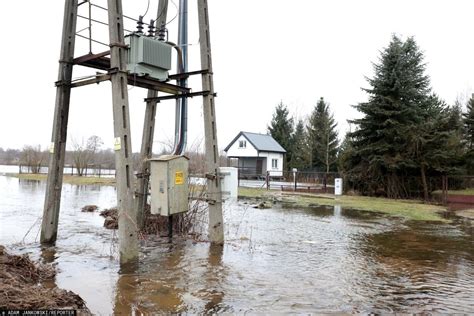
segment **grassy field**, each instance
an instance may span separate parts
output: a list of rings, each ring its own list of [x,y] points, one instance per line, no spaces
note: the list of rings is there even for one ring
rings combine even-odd
[[[290,202],[298,206],[306,207],[312,205],[340,205],[345,208],[351,208],[361,210],[380,212],[393,216],[402,217],[411,220],[434,221],[448,221],[441,216],[438,212],[446,211],[445,207],[437,205],[427,204],[418,201],[408,200],[395,200],[391,199],[356,196],[344,196],[336,198],[331,195],[319,195],[295,194],[278,191],[268,191],[264,189],[243,188],[239,188],[239,197],[246,198],[277,199],[283,202]]]
[[[93,177],[83,177],[67,175],[64,175],[63,180],[64,183],[72,184],[77,185],[115,185],[115,178]],[[15,177],[21,179],[27,180],[46,181],[48,175],[44,174],[26,174],[10,173],[6,176]]]

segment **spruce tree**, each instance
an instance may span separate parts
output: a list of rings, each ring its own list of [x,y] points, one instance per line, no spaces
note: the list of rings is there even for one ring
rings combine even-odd
[[[345,136],[339,147],[338,154],[337,162],[338,166],[338,170],[342,172],[346,171],[350,169],[350,163],[351,159],[353,156],[353,148],[352,141],[348,132]]]
[[[307,138],[304,125],[303,120],[299,120],[295,128],[295,130],[292,136],[292,158],[290,162],[290,168],[296,168],[300,170],[306,169],[309,165],[309,160],[310,156],[308,153],[307,144],[306,142]]]
[[[474,95],[473,95],[467,104],[465,113],[463,113],[463,120],[465,131],[465,139],[468,151],[474,149]]]
[[[408,38],[405,42],[393,35],[390,45],[381,52],[379,63],[374,64],[375,76],[367,81],[371,87],[363,90],[369,94],[368,101],[354,106],[364,117],[352,121],[356,126],[356,130],[350,135],[353,141],[354,154],[352,168],[356,168],[364,179],[365,191],[369,193],[376,193],[382,190],[387,196],[396,198],[406,196],[404,186],[400,178],[419,166],[412,153],[408,150],[407,146],[415,142],[413,138],[418,135],[420,124],[424,121],[430,90],[429,78],[425,74],[425,65],[423,61],[423,55],[413,38]]]
[[[429,195],[428,181],[427,178],[429,174],[434,175],[452,173],[456,171],[456,165],[460,155],[461,144],[459,134],[459,122],[456,123],[458,114],[455,107],[450,108],[436,96],[432,95],[427,100],[424,115],[424,122],[418,126],[416,135],[412,137],[413,142],[406,148],[414,155],[412,157],[419,167],[420,173],[422,190],[424,199],[428,201]]]
[[[463,139],[466,146],[466,151],[464,159],[465,159],[465,163],[466,169],[469,174],[474,174],[474,94],[467,104],[465,113],[463,113],[464,135]]]
[[[268,132],[287,152],[285,156],[285,168],[288,169],[289,167],[289,162],[291,161],[292,157],[291,135],[293,134],[294,126],[293,118],[289,118],[289,112],[287,106],[280,102],[275,109],[272,119],[268,128]]]
[[[317,103],[310,116],[307,128],[308,139],[308,143],[311,155],[311,166],[314,170],[326,172],[337,170],[337,161],[338,141],[336,129],[337,125],[329,109],[329,104],[321,97]]]

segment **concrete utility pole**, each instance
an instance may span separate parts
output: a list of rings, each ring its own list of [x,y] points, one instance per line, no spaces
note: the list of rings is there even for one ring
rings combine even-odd
[[[116,170],[117,200],[119,212],[119,244],[120,260],[121,264],[138,262],[138,252],[139,248],[138,237],[138,228],[136,210],[134,203],[134,185],[131,140],[129,110],[127,78],[127,71],[126,67],[127,57],[127,47],[124,42],[123,17],[122,4],[122,0],[108,0],[109,39],[110,41],[110,78],[112,85],[112,98],[115,142],[114,143]]]
[[[203,96],[203,109],[205,136],[206,164],[207,176],[208,176],[207,185],[209,205],[209,233],[211,242],[215,244],[223,244],[224,240],[222,205],[222,193],[220,187],[220,178],[218,173],[219,163],[219,156],[217,140],[215,108],[214,95],[213,76],[210,38],[209,17],[207,0],[198,0],[199,33],[200,37],[201,69],[208,71],[202,75],[202,90],[210,92]]]
[[[144,227],[144,212],[147,201],[147,197],[149,184],[149,176],[150,165],[147,160],[152,157],[152,151],[154,136],[155,120],[156,114],[157,100],[148,100],[146,104],[145,116],[143,130],[142,141],[138,171],[140,175],[138,180],[136,197],[137,219],[140,229]],[[156,25],[158,31],[162,25],[166,24],[168,7],[168,0],[159,0]],[[158,96],[158,92],[155,90],[148,90],[147,98],[153,98]]]
[[[72,77],[77,16],[78,0],[71,0],[65,2],[61,49],[59,64],[59,70],[57,86],[55,107],[52,136],[52,140],[50,150],[49,167],[47,183],[40,240],[41,244],[51,244],[56,241],[57,235],[63,174],[67,135],[67,130],[71,89],[70,85]]]

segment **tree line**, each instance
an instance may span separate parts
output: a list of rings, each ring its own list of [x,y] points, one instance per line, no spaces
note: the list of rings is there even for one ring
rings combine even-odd
[[[329,104],[322,98],[320,98],[309,116],[305,119],[299,119],[297,122],[291,117],[287,106],[281,102],[276,107],[271,121],[268,127],[268,132],[287,152],[285,156],[285,168],[289,170],[296,168],[300,171],[331,172],[338,171],[338,157],[339,143],[337,129],[337,125],[331,112]]]
[[[80,176],[86,175],[87,170],[98,168],[105,169],[115,169],[115,152],[111,149],[103,149],[103,140],[94,134],[86,139],[79,140],[71,139],[71,150],[66,150],[65,165],[74,168],[74,174]],[[30,173],[38,173],[45,172],[44,168],[48,166],[50,151],[39,145],[25,145],[21,150],[17,149],[4,149],[0,146],[0,164],[7,165],[19,165],[23,167],[23,171]],[[202,151],[203,139],[201,138],[189,144],[184,155],[189,158],[189,172],[194,175],[203,175],[206,173],[205,160],[205,155]],[[159,153],[152,156],[159,156],[168,154],[173,151],[174,145],[173,140],[168,140],[162,143],[163,147]],[[136,152],[132,155],[134,171],[138,169],[140,154]],[[221,166],[227,166],[227,158],[222,152],[219,156],[219,162]]]
[[[75,169],[74,173],[80,176],[85,174],[88,169],[99,167],[103,169],[115,169],[115,159],[114,152],[110,149],[102,149],[103,142],[100,137],[94,135],[80,141],[72,140],[72,150],[66,151],[65,164],[70,166]],[[11,165],[19,165],[27,169],[26,171],[30,173],[40,173],[42,168],[48,166],[49,149],[45,148],[40,145],[25,145],[21,150],[15,149],[6,149],[0,148],[0,164]]]
[[[276,107],[267,131],[287,150],[286,161],[286,169],[297,168],[301,170],[322,171],[337,171],[343,175],[346,185],[362,194],[373,195],[381,195],[393,198],[405,198],[419,196],[428,199],[432,190],[439,188],[439,179],[444,175],[472,175],[474,171],[474,96],[464,104],[460,99],[450,106],[433,91],[426,70],[423,54],[412,36],[404,40],[396,36],[392,36],[391,43],[381,51],[378,62],[374,64],[374,75],[367,79],[369,88],[362,88],[368,95],[368,101],[359,103],[354,106],[363,116],[349,121],[353,130],[347,133],[341,142],[338,141],[337,126],[328,102],[322,98],[318,100],[310,115],[303,120],[295,121],[289,114],[288,108],[281,102]],[[430,180],[436,179],[434,185]]]

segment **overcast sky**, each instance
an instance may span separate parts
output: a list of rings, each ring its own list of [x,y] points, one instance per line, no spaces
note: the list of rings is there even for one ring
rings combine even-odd
[[[304,118],[309,114],[319,98],[324,97],[330,104],[339,127],[341,139],[348,128],[347,120],[359,115],[351,106],[368,98],[360,89],[368,86],[365,78],[373,75],[372,63],[377,61],[380,50],[387,46],[393,33],[404,37],[413,36],[425,54],[427,73],[431,78],[433,91],[451,105],[458,96],[466,98],[474,91],[474,48],[472,20],[474,0],[396,0],[338,0],[328,1],[306,0],[285,1],[281,0],[209,0],[215,87],[218,96],[216,103],[218,137],[220,149],[224,148],[239,131],[265,133],[275,107],[281,101],[288,105],[291,115],[297,118]],[[0,117],[0,148],[22,148],[24,144],[50,146],[55,96],[64,1],[31,1],[1,1],[0,6],[0,25],[4,35],[0,55],[2,62]],[[107,148],[113,146],[113,128],[110,83],[106,83],[72,90],[68,138],[70,145],[72,139],[79,141],[93,135],[101,136]],[[139,151],[141,139],[146,91],[140,88],[129,88],[133,151]],[[174,132],[174,101],[167,101],[159,104],[154,150],[159,151],[165,143],[169,143]],[[189,142],[200,142],[203,134],[201,98],[192,98],[190,102]],[[199,69],[199,51],[195,1],[190,0],[190,71]],[[135,17],[146,12],[147,0],[123,0],[125,14]],[[93,38],[108,42],[106,28],[94,24]],[[87,41],[77,38],[76,57],[87,53]],[[146,20],[156,17],[158,0],[151,0]],[[94,74],[93,70],[76,67],[73,77]],[[176,41],[177,18],[169,24],[171,40]],[[95,18],[106,21],[104,13],[94,8],[93,14]],[[195,92],[201,90],[199,79],[189,82]],[[168,19],[175,17],[176,7],[170,2]],[[100,45],[94,45],[94,53],[108,49]],[[95,3],[106,6],[106,0],[95,0]],[[86,6],[82,6],[79,13],[87,15]],[[87,26],[80,20],[77,31]],[[134,28],[133,23],[127,22],[129,30]]]

